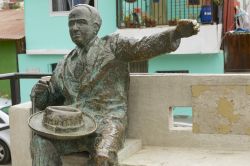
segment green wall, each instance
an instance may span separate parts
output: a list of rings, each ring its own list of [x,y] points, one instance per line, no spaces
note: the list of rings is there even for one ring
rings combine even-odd
[[[74,47],[74,46],[71,41],[70,37],[68,33],[67,18],[66,16],[51,16],[51,13],[49,4],[50,4],[49,0],[42,0],[38,1],[30,0],[26,0],[25,3],[25,24],[26,44],[27,50],[40,49],[70,49]]]
[[[224,62],[223,53],[221,52],[217,54],[196,54],[192,55],[180,54],[182,55],[176,54],[168,54],[156,57],[149,60],[149,73],[155,73],[156,71],[173,70],[188,70],[190,74],[191,73],[224,73]]]
[[[19,68],[20,72],[24,73],[25,72],[30,72],[34,71],[40,73],[51,73],[52,71],[51,64],[54,63],[58,63],[59,60],[63,58],[63,55],[33,55],[19,54],[18,56],[19,64]],[[37,79],[23,79],[20,81],[21,91],[21,102],[29,101],[30,98],[29,97],[31,90],[33,86],[37,81]]]
[[[98,10],[102,18],[102,26],[99,33],[99,36],[103,36],[112,33],[117,30],[116,19],[116,0],[98,0]]]
[[[16,52],[16,46],[15,41],[0,41],[0,74],[7,73],[17,72]],[[0,80],[0,96],[9,98],[11,97],[9,80]]]

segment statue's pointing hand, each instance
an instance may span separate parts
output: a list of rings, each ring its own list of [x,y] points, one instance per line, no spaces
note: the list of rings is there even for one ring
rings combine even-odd
[[[193,35],[195,35],[199,32],[200,28],[200,27],[196,20],[186,19],[181,19],[183,20],[179,20],[177,24],[176,31],[175,29],[176,35],[180,38],[184,38],[189,37]]]

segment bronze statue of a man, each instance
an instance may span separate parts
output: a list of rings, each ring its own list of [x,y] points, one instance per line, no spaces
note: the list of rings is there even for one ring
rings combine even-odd
[[[102,21],[98,12],[95,8],[88,5],[78,5],[71,10],[68,21],[69,30],[72,41],[76,44],[76,48],[71,51],[57,66],[49,82],[41,80],[35,85],[31,92],[35,94],[35,106],[43,111],[47,106],[58,105],[69,105],[80,110],[94,118],[98,126],[96,131],[92,134],[83,138],[74,140],[58,140],[48,139],[37,135],[33,137],[31,149],[33,161],[33,166],[58,166],[62,165],[60,156],[74,152],[89,151],[91,158],[89,165],[98,166],[118,166],[117,152],[123,145],[127,123],[127,105],[128,97],[129,77],[128,62],[145,60],[154,57],[163,53],[167,53],[178,49],[181,37],[188,37],[196,34],[199,30],[199,26],[196,21],[186,20],[180,22],[176,27],[151,36],[146,36],[139,40],[119,36],[119,34],[112,34],[98,39],[97,34],[101,25]]]

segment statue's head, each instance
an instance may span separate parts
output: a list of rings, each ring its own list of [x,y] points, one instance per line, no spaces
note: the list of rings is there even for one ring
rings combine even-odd
[[[69,30],[72,41],[79,47],[83,47],[87,44],[94,38],[95,38],[101,26],[102,21],[100,16],[97,10],[93,7],[85,4],[81,4],[74,7],[70,12],[68,22]]]

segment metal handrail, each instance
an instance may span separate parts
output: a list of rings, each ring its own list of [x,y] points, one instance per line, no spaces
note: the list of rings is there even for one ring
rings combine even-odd
[[[202,23],[212,24],[214,21],[218,22],[214,16],[218,8],[214,8],[215,3],[213,1],[199,0],[193,1],[195,0],[182,0],[184,1],[176,0],[150,0],[146,1],[140,0],[116,0],[117,19],[117,28],[134,28],[149,27],[153,27],[159,25],[177,25],[178,20],[183,19],[195,19]],[[202,21],[200,16],[202,9],[207,6],[206,14],[210,12],[209,20],[207,14],[206,15],[206,19]]]
[[[12,105],[15,105],[20,103],[21,102],[20,97],[20,79],[33,79],[40,78],[44,76],[50,76],[53,74],[45,74],[29,73],[6,73],[4,74],[0,74],[0,80],[10,80],[11,91],[11,95]]]

